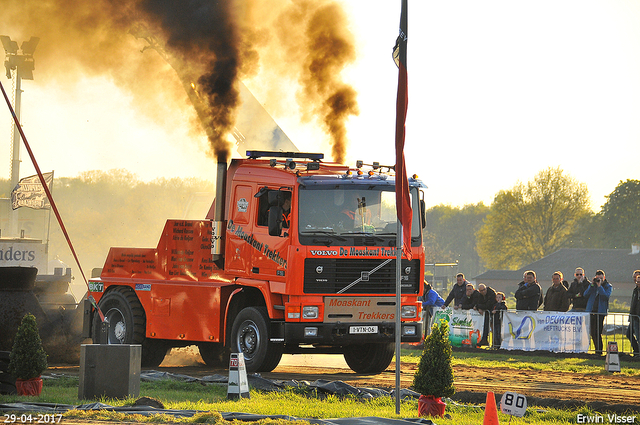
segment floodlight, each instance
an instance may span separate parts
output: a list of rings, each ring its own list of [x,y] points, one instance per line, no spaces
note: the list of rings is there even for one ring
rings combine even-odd
[[[21,49],[24,55],[33,55],[33,54],[40,39],[39,37],[32,36],[29,41],[26,41],[22,43]]]
[[[35,69],[35,65],[34,61],[32,57],[21,56],[21,64],[19,67],[22,79],[29,80],[33,80],[33,70]]]
[[[18,50],[18,46],[17,42],[11,40],[9,36],[3,36],[0,36],[2,43],[6,53],[9,54],[17,54]]]

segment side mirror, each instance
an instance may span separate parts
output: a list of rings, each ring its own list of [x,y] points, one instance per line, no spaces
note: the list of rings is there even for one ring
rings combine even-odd
[[[280,236],[282,232],[283,224],[283,211],[281,207],[276,205],[269,208],[268,217],[268,230],[270,236]]]
[[[283,200],[283,196],[281,191],[277,190],[272,190],[268,192],[268,202],[270,206],[274,206],[279,205],[281,204]]]
[[[426,205],[424,200],[422,198],[420,201],[420,210],[421,224],[423,229],[426,228],[426,223],[427,225],[426,218]]]

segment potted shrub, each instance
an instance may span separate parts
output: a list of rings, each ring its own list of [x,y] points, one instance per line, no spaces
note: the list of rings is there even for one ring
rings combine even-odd
[[[415,391],[421,394],[419,401],[419,416],[443,416],[446,405],[440,397],[450,397],[455,393],[452,363],[452,351],[448,336],[449,332],[449,325],[442,320],[433,324],[431,334],[426,337],[424,343],[424,349],[416,372],[414,376],[413,387]]]
[[[10,354],[9,371],[16,379],[16,388],[19,395],[28,395],[35,396],[39,395],[42,389],[42,380],[40,376],[43,371],[47,369],[47,356],[42,346],[42,342],[39,334],[36,319],[34,315],[28,313],[23,318],[16,334],[12,350]]]

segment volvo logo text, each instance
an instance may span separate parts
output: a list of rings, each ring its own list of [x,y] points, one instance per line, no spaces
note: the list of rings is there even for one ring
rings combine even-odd
[[[310,250],[310,253],[314,256],[336,256],[338,255],[338,251],[336,250]]]

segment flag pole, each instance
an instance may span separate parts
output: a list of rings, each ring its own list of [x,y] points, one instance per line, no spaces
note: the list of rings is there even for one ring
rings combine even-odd
[[[411,243],[411,236],[412,214],[404,154],[405,132],[405,125],[408,102],[407,65],[407,42],[408,38],[407,21],[407,6],[408,0],[401,0],[401,12],[399,32],[393,52],[393,57],[399,70],[396,109],[396,123],[395,146],[396,151],[395,180],[397,218],[396,284],[395,346],[396,364],[395,379],[395,394],[396,414],[400,415],[400,380],[401,334],[402,330],[401,323],[401,278],[402,258],[403,252],[408,260],[412,260]]]
[[[400,403],[401,399],[400,394],[400,369],[401,364],[400,360],[401,346],[401,266],[403,242],[402,237],[402,224],[400,220],[397,221],[396,266],[396,296],[395,347],[395,355],[396,359],[395,366],[395,399],[396,415],[400,415]]]

